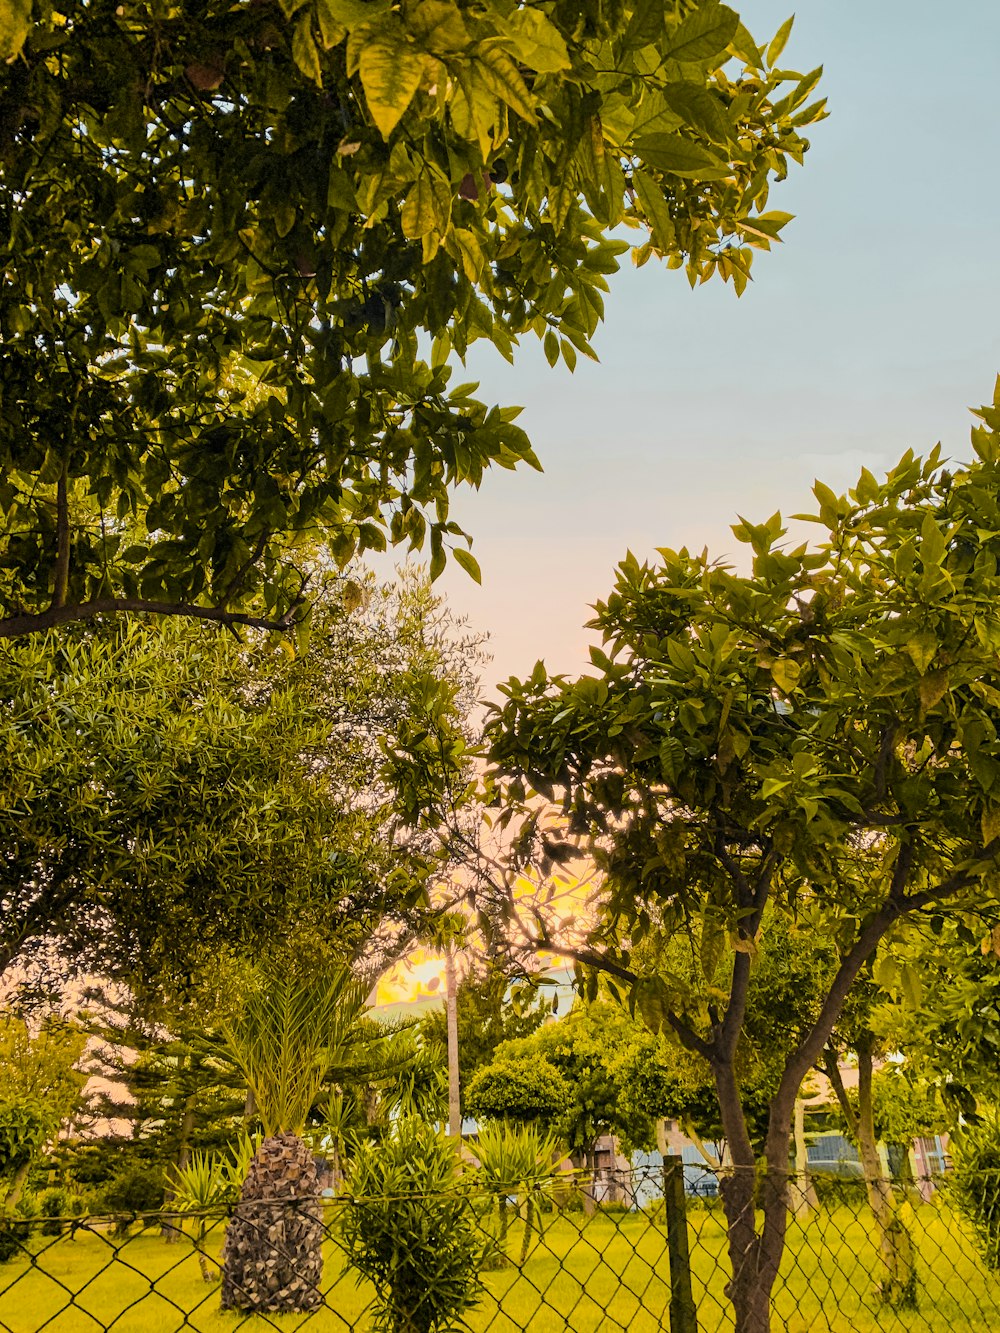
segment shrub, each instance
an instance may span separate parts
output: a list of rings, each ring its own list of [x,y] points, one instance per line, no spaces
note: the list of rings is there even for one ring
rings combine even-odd
[[[111,1177],[96,1197],[95,1202],[100,1210],[119,1215],[117,1231],[122,1235],[127,1229],[130,1215],[135,1216],[154,1213],[161,1208],[164,1198],[164,1181],[161,1171],[157,1168],[145,1166],[137,1162],[131,1162],[126,1164]]]
[[[972,1227],[980,1253],[989,1269],[1000,1269],[1000,1121],[995,1114],[976,1126],[968,1126],[952,1139],[954,1170],[949,1186],[950,1197],[956,1209]]]
[[[860,1208],[866,1201],[866,1189],[863,1177],[856,1174],[841,1174],[834,1171],[809,1171],[809,1180],[815,1190],[818,1203],[827,1210],[843,1205],[847,1205],[855,1209]]]
[[[562,1074],[545,1057],[516,1062],[502,1059],[480,1069],[471,1080],[467,1094],[467,1108],[480,1121],[501,1120],[516,1124],[555,1120],[565,1112],[572,1099],[570,1088]]]
[[[70,1197],[68,1191],[61,1187],[53,1187],[44,1191],[39,1198],[40,1215],[44,1220],[40,1228],[41,1234],[49,1236],[62,1234],[66,1226],[65,1220],[70,1214]]]
[[[349,1260],[358,1273],[372,1282],[376,1293],[376,1327],[388,1333],[443,1333],[465,1327],[462,1316],[476,1304],[483,1286],[480,1275],[489,1242],[480,1234],[467,1189],[459,1178],[459,1160],[453,1144],[416,1118],[405,1118],[381,1142],[359,1145],[347,1184],[352,1200],[345,1207],[342,1224],[345,1247]]]
[[[28,1238],[30,1227],[27,1220],[10,1217],[0,1217],[0,1263],[6,1263],[23,1252]]]

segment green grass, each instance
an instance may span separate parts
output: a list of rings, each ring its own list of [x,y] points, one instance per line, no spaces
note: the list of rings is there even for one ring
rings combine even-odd
[[[168,1246],[153,1230],[131,1235],[123,1242],[99,1227],[70,1238],[36,1238],[31,1255],[0,1266],[0,1326],[16,1333],[90,1333],[108,1327],[119,1333],[170,1333],[181,1328],[206,1331],[296,1329],[302,1321],[286,1316],[265,1321],[220,1312],[218,1284],[205,1283],[188,1239]],[[860,1333],[878,1329],[971,1333],[1000,1326],[1000,1278],[985,1271],[948,1208],[931,1204],[907,1213],[918,1252],[921,1309],[903,1316],[879,1306],[874,1291],[878,1273],[877,1251],[867,1216],[842,1207],[819,1213],[802,1226],[793,1223],[775,1299],[774,1331]],[[555,1333],[569,1328],[578,1333],[624,1328],[640,1333],[666,1328],[669,1297],[666,1243],[662,1227],[641,1214],[598,1216],[588,1222],[579,1214],[551,1217],[522,1271],[513,1266],[485,1274],[487,1294],[468,1322],[474,1333]],[[725,1333],[733,1327],[724,1294],[727,1266],[722,1218],[716,1207],[694,1206],[690,1213],[691,1246],[700,1333]],[[344,1273],[341,1255],[332,1242],[327,1245],[324,1284],[328,1308],[311,1317],[305,1326],[316,1333],[369,1326],[370,1288]],[[223,1236],[220,1226],[208,1237],[207,1250],[217,1256]],[[513,1227],[511,1251],[519,1249],[520,1227]]]

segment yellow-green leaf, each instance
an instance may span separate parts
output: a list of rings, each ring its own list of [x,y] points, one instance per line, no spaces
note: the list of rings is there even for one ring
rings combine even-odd
[[[668,205],[661,189],[652,176],[640,169],[634,169],[632,176],[632,183],[651,230],[654,243],[657,249],[664,253],[673,250],[675,243],[675,229]]]
[[[421,83],[425,69],[425,58],[399,35],[390,31],[383,30],[373,34],[365,43],[359,54],[358,69],[370,112],[374,121],[384,138],[388,138],[408,108]]]
[[[932,663],[937,653],[939,645],[935,635],[929,631],[919,631],[906,645],[906,650],[921,676],[925,674]]]
[[[10,63],[19,56],[31,26],[31,0],[0,0],[0,58]]]
[[[768,47],[766,54],[766,59],[768,67],[774,67],[784,49],[793,26],[794,20],[794,15],[786,20],[780,27]]]
[[[995,838],[1000,837],[1000,806],[991,806],[984,810],[981,817],[981,824],[982,836],[984,845],[989,845]]]
[[[299,18],[294,27],[292,39],[292,53],[294,61],[302,73],[318,85],[322,84],[322,71],[318,48],[312,32],[311,17],[307,12]]]
[[[429,174],[425,172],[420,175],[406,196],[401,212],[401,219],[404,235],[412,239],[420,238],[433,232],[443,230],[448,218],[441,218],[438,197]]]
[[[798,683],[801,673],[801,669],[798,663],[792,659],[786,658],[780,658],[773,663],[770,668],[772,677],[775,683],[783,693],[790,693]]]
[[[948,692],[950,673],[945,668],[923,676],[920,681],[919,690],[922,709],[926,711],[934,707],[944,696]]]
[[[474,65],[479,76],[493,94],[529,123],[533,125],[538,124],[532,97],[515,62],[511,57],[502,40],[490,38],[481,42],[476,46]]]
[[[469,43],[469,34],[460,10],[447,0],[422,0],[418,4],[406,11],[407,28],[423,48],[437,54],[445,54],[463,50]]]
[[[478,281],[483,271],[485,259],[479,240],[475,233],[465,228],[456,228],[449,234],[446,248],[461,264],[466,276],[473,282]]]
[[[469,551],[462,548],[456,548],[453,553],[456,562],[477,584],[481,584],[482,578],[479,564]]]
[[[552,22],[539,8],[522,8],[514,11],[506,23],[506,28],[517,41],[517,54],[522,63],[539,73],[554,73],[570,69],[571,62],[564,38]]]
[[[348,30],[370,23],[391,8],[391,0],[316,0],[317,20],[325,43],[327,34],[339,25]]]

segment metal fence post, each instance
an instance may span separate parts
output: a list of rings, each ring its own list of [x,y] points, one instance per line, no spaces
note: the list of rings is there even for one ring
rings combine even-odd
[[[687,1223],[683,1163],[681,1157],[671,1154],[663,1156],[663,1181],[670,1282],[669,1325],[670,1333],[698,1333],[697,1313],[692,1293],[689,1237]]]

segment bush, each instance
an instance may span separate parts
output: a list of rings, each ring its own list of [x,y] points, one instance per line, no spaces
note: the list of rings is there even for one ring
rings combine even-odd
[[[469,1113],[481,1121],[501,1120],[517,1124],[554,1120],[565,1112],[571,1101],[571,1089],[562,1074],[544,1057],[539,1056],[530,1062],[514,1062],[502,1059],[480,1069],[469,1083],[466,1100]]]
[[[155,1213],[163,1205],[165,1191],[162,1173],[158,1168],[147,1167],[133,1161],[124,1165],[108,1181],[95,1198],[96,1205],[102,1211],[122,1215],[118,1230],[122,1233],[128,1226],[127,1214],[136,1215]]]
[[[490,1244],[479,1230],[467,1190],[459,1178],[459,1160],[454,1144],[414,1117],[398,1123],[393,1134],[376,1144],[364,1144],[358,1148],[347,1186],[354,1200],[346,1207],[342,1222],[345,1247],[351,1265],[376,1288],[376,1327],[388,1333],[443,1333],[465,1327],[462,1316],[477,1303],[482,1287],[480,1273]]]
[[[68,1218],[73,1215],[73,1199],[64,1187],[52,1187],[44,1191],[39,1198],[40,1215],[44,1220],[40,1228],[41,1234],[50,1236],[62,1234],[66,1228]],[[77,1200],[81,1205],[83,1200]]]
[[[1000,1120],[995,1115],[979,1125],[967,1127],[951,1141],[955,1170],[949,1184],[949,1192],[953,1205],[971,1226],[985,1264],[991,1269],[1000,1269]]]
[[[830,1209],[844,1205],[857,1209],[865,1203],[867,1195],[863,1176],[855,1174],[842,1174],[832,1171],[809,1171],[809,1179],[815,1190],[818,1202],[823,1208]]]
[[[6,1263],[23,1252],[29,1235],[30,1227],[28,1220],[11,1217],[0,1217],[0,1263]]]

